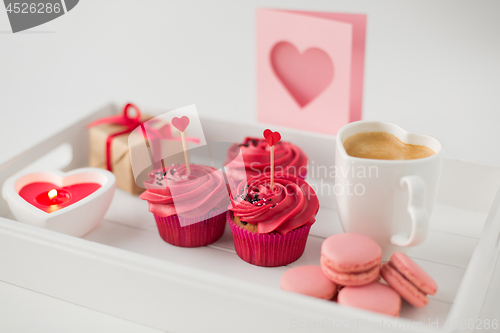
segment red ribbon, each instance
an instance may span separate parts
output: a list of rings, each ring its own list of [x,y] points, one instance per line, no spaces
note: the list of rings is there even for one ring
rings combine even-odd
[[[124,126],[124,130],[110,135],[107,137],[106,144],[106,166],[108,171],[112,171],[111,158],[111,148],[112,140],[117,136],[130,133],[139,126],[144,124],[145,121],[140,121],[141,113],[138,107],[133,104],[129,103],[125,105],[122,115],[116,115],[99,119],[86,126],[89,128],[104,124],[114,124]],[[157,130],[147,125],[147,131],[145,128],[146,126],[143,126],[143,132],[145,136],[148,135],[153,143],[157,142],[157,139],[176,140],[180,142],[181,138],[173,137],[171,133],[170,124],[166,124]],[[193,138],[185,137],[186,141],[190,141],[199,144],[200,140],[197,138]],[[130,108],[134,108],[136,112],[135,117],[131,118],[128,112]],[[159,150],[152,147],[154,152]]]
[[[106,144],[106,166],[108,171],[112,171],[111,158],[111,145],[114,137],[132,132],[135,128],[143,123],[140,121],[141,113],[138,107],[133,104],[129,103],[124,106],[123,115],[116,115],[99,119],[89,124],[86,128],[89,128],[104,124],[114,124],[124,126],[125,130],[112,134],[107,137]],[[136,110],[136,114],[134,118],[130,117],[128,112],[130,108],[134,108]]]

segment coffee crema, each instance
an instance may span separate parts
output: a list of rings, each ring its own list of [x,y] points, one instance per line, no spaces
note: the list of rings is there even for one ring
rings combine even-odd
[[[382,132],[367,132],[354,135],[346,139],[343,145],[348,155],[355,157],[371,159],[394,160],[406,160],[423,158],[431,156],[436,153],[426,146],[407,144],[402,142],[394,136],[388,133]]]

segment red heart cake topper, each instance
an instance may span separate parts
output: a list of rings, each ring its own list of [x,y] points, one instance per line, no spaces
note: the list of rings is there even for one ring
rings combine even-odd
[[[172,118],[172,120],[171,122],[173,126],[181,132],[184,132],[189,124],[190,122],[188,117],[187,116],[183,116],[180,118],[176,117]]]
[[[190,171],[189,159],[184,131],[185,131],[190,122],[189,118],[186,116],[182,116],[181,118],[175,117],[172,118],[171,123],[173,126],[181,132],[181,136],[184,154],[185,159],[185,163],[188,175],[189,174],[191,174]]]
[[[268,143],[270,147],[274,146],[276,144],[281,140],[281,136],[279,132],[273,132],[269,129],[266,129],[263,133],[264,137]]]

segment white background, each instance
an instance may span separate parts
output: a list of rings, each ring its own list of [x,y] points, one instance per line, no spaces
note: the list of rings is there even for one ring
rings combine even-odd
[[[492,0],[410,0],[406,1],[384,0],[233,1],[228,0],[168,1],[82,0],[71,12],[53,21],[22,33],[12,34],[6,12],[0,7],[0,163],[7,161],[18,153],[110,102],[122,103],[132,101],[145,109],[171,109],[195,103],[201,115],[255,123],[255,8],[262,7],[358,13],[368,14],[364,107],[363,119],[392,121],[409,130],[429,134],[442,140],[449,156],[500,165],[500,1]],[[22,318],[29,317],[40,331],[65,331],[76,326],[83,331],[106,327],[108,331],[134,331],[142,329],[126,322],[7,285],[2,284],[0,290],[0,306],[3,324],[11,325],[9,331],[30,331],[29,322]]]
[[[232,1],[228,0],[168,1],[82,0],[74,9],[58,19],[22,33],[12,34],[6,12],[0,8],[0,161],[5,161],[20,151],[111,101],[119,103],[133,101],[143,108],[170,109],[194,103],[202,115],[245,121],[255,121],[255,8],[262,7],[364,13],[368,15],[364,109],[363,118],[391,121],[411,130],[432,135],[443,141],[450,156],[500,165],[499,144],[500,138],[500,1],[462,0],[416,0],[408,1],[386,0]]]

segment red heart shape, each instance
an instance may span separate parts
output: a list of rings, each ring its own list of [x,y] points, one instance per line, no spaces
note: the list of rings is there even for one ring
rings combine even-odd
[[[273,146],[281,140],[281,136],[279,132],[272,132],[271,130],[267,129],[263,132],[264,137],[268,143],[271,148]]]
[[[180,118],[176,117],[172,118],[172,120],[171,122],[173,126],[181,132],[184,132],[190,122],[188,117],[187,116],[183,116]]]
[[[36,197],[53,189],[59,190],[63,189],[71,193],[69,201],[57,205],[57,210],[61,209],[79,201],[88,196],[100,188],[102,186],[97,183],[80,183],[61,187],[49,182],[35,182],[25,186],[19,191],[19,195],[29,203],[38,208],[48,213],[55,211],[54,207],[41,204],[36,200]]]
[[[274,72],[284,86],[299,105],[300,107],[304,107],[308,104],[324,91],[333,79],[334,73],[333,63],[328,54],[324,51],[318,48],[310,48],[300,53],[295,46],[287,42],[280,42],[275,44],[271,51],[271,64]]]

